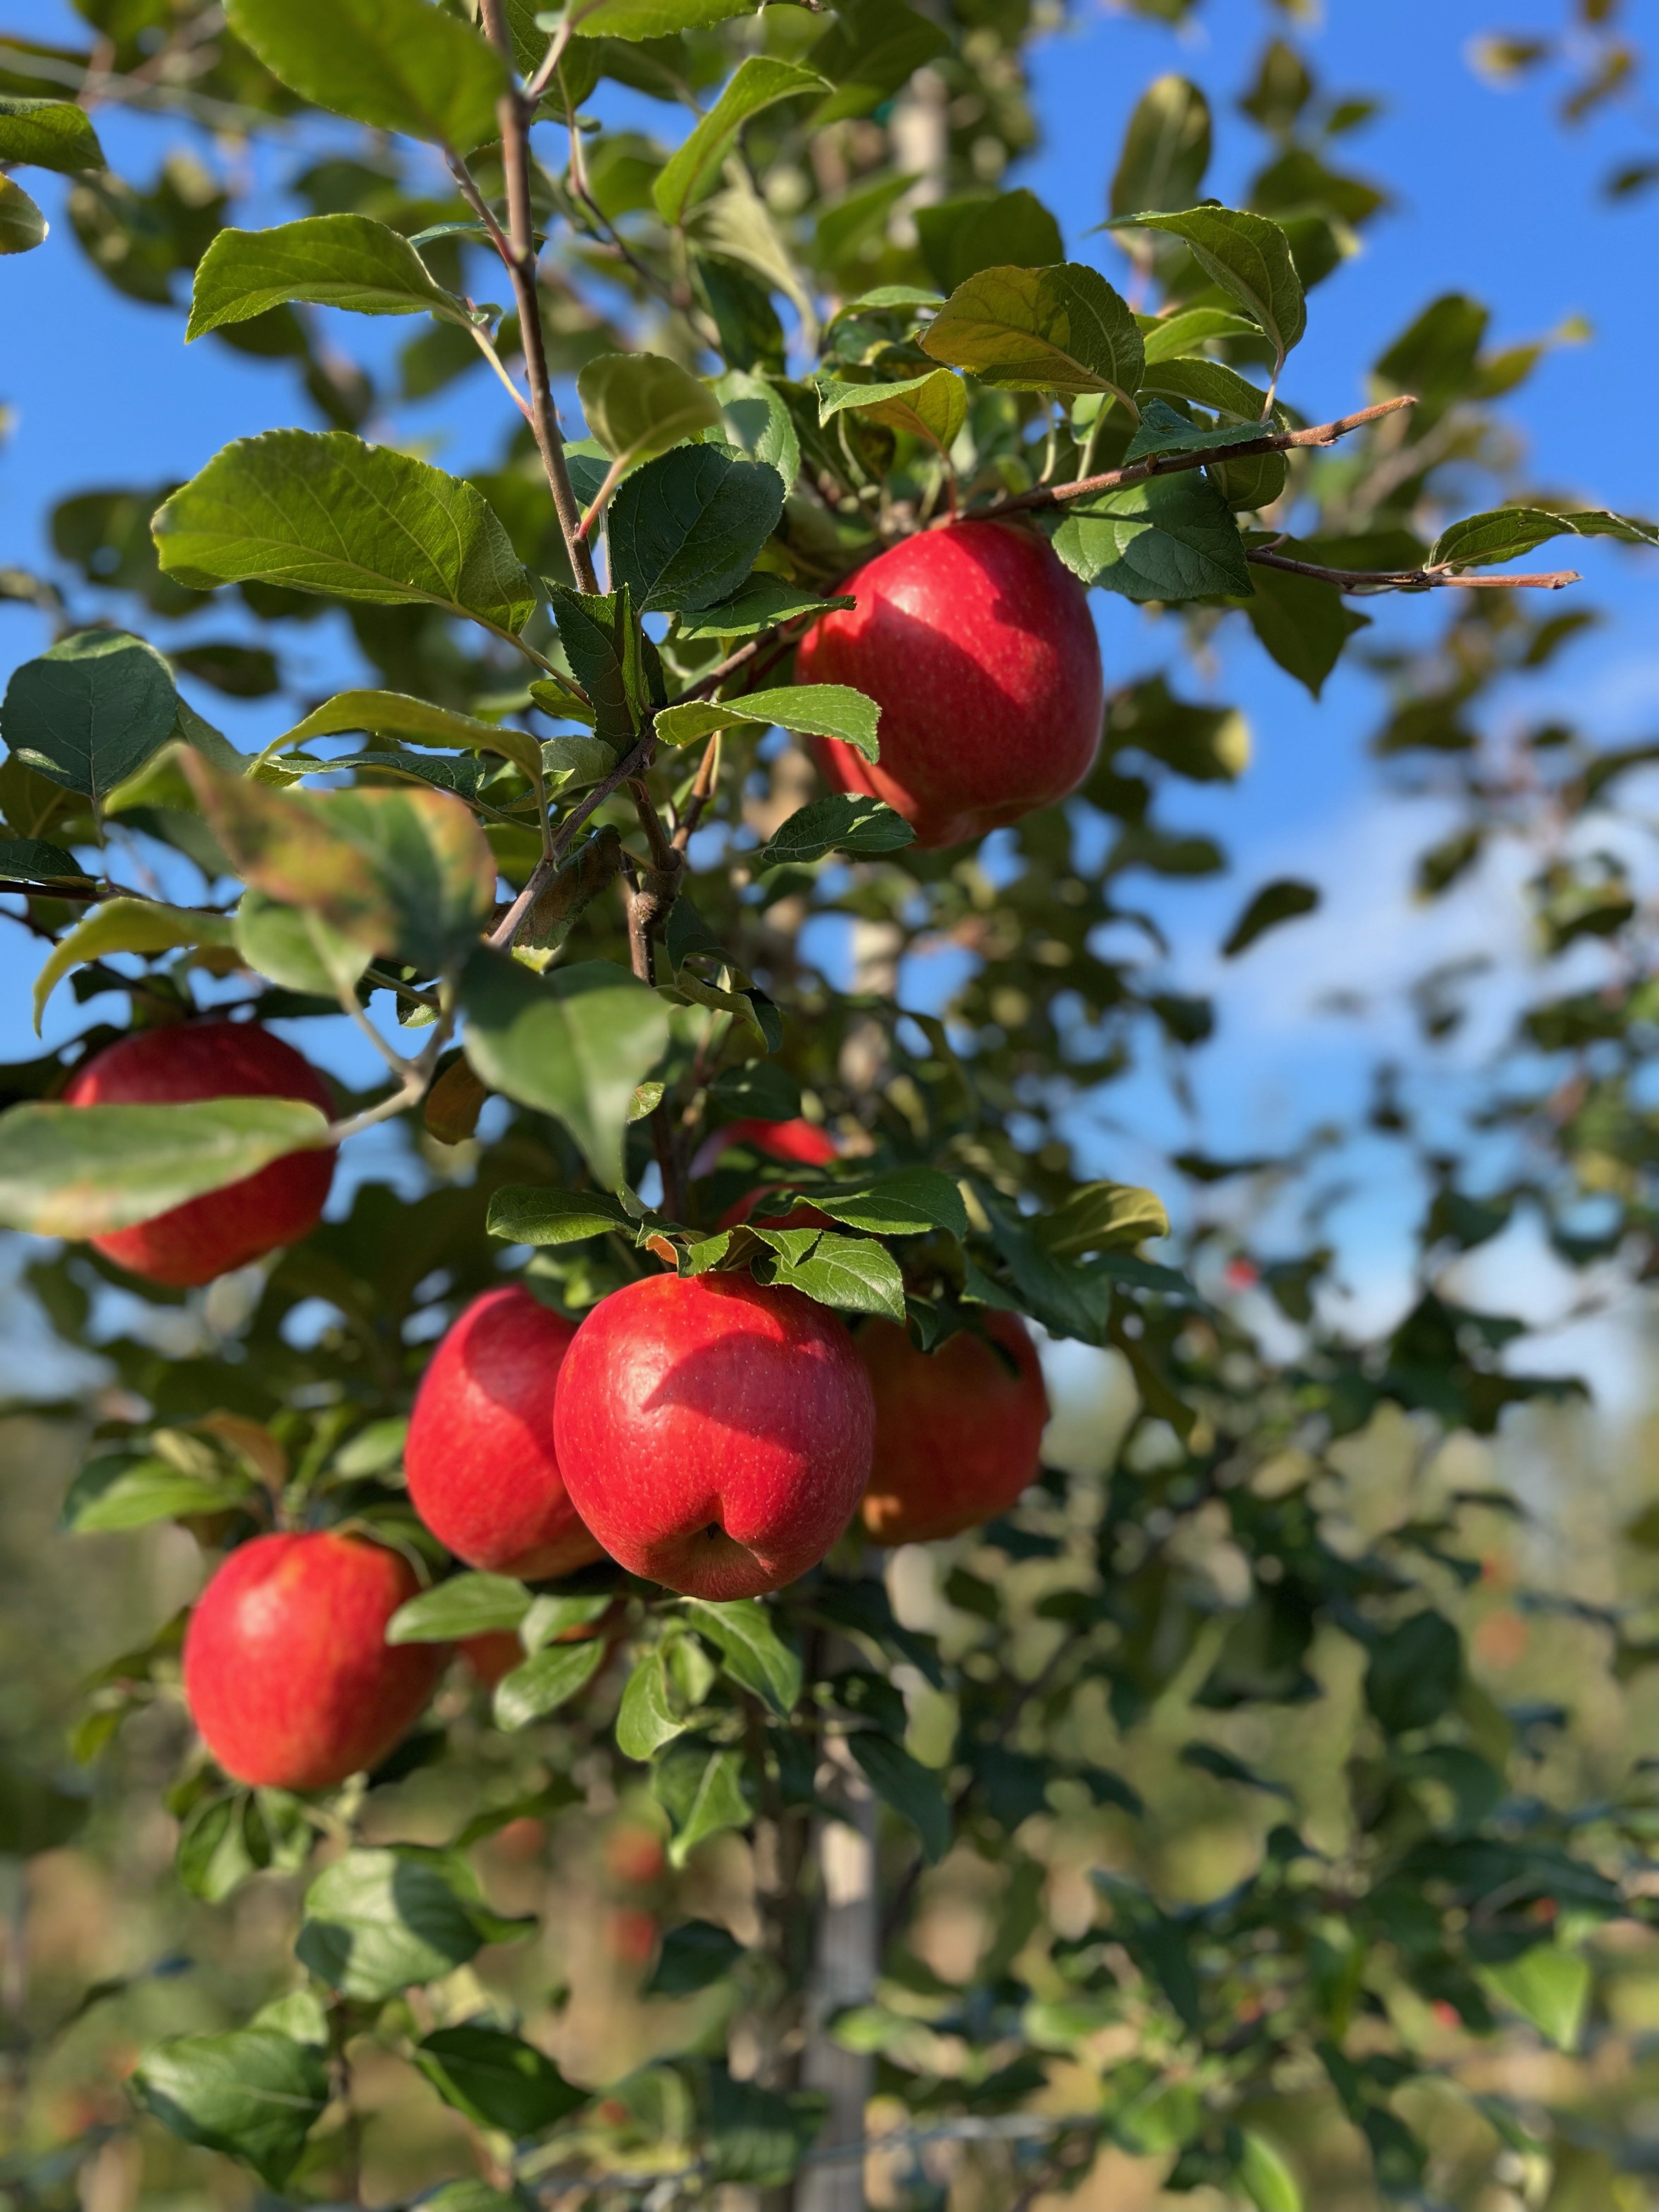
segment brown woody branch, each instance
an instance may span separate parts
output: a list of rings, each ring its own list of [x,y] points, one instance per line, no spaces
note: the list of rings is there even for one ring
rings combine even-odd
[[[1445,587],[1499,589],[1534,588],[1557,591],[1581,580],[1579,573],[1569,570],[1519,574],[1468,574],[1433,567],[1390,571],[1345,571],[1281,555],[1269,546],[1247,549],[1246,558],[1251,563],[1330,583],[1344,592],[1365,593],[1395,591],[1412,592]]]
[[[511,279],[519,314],[533,428],[577,587],[589,593],[598,590],[591,555],[580,535],[580,514],[571,483],[551,389],[539,303],[537,252],[531,201],[529,131],[537,100],[514,86],[504,93],[499,106],[509,234],[502,257]],[[514,54],[502,0],[481,0],[484,30],[511,70]],[[492,220],[489,224],[499,252],[504,242]]]

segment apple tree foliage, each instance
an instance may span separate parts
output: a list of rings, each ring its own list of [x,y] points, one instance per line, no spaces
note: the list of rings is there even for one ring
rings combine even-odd
[[[308,1801],[231,1786],[179,1727],[178,1880],[210,1901],[267,1871],[297,1878],[295,1969],[246,2024],[149,2051],[131,2081],[139,2104],[295,2202],[349,2193],[352,2066],[369,2044],[408,2057],[487,2148],[477,2181],[422,2199],[450,2212],[531,2203],[553,2182],[657,2204],[733,2183],[808,2187],[823,2100],[802,2069],[803,2034],[871,2060],[917,2130],[981,2123],[1006,2136],[1008,2201],[1085,2174],[1101,2148],[1162,2156],[1171,2185],[1278,2211],[1304,2201],[1292,2162],[1251,2115],[1274,2084],[1319,2085],[1367,2144],[1382,2196],[1426,2202],[1427,2151],[1395,2103],[1429,2064],[1413,2032],[1425,2005],[1480,2036],[1517,2018],[1570,2043],[1589,1929],[1631,1911],[1636,1801],[1562,1808],[1529,1788],[1529,1761],[1565,1715],[1506,1712],[1475,1680],[1453,1613],[1478,1568],[1469,1519],[1512,1500],[1454,1495],[1434,1516],[1337,1541],[1328,1455],[1382,1408],[1490,1436],[1506,1407],[1570,1386],[1516,1370],[1516,1322],[1437,1288],[1454,1258],[1529,1206],[1565,1265],[1652,1270],[1651,1091],[1638,1078],[1659,1016],[1620,794],[1654,746],[1597,748],[1561,722],[1483,736],[1483,705],[1595,619],[1582,597],[1507,587],[1508,562],[1595,535],[1651,544],[1650,526],[1533,489],[1497,404],[1533,373],[1540,344],[1495,346],[1473,297],[1428,300],[1372,363],[1362,389],[1299,386],[1294,349],[1335,270],[1390,195],[1349,164],[1364,100],[1332,100],[1274,34],[1241,104],[1264,148],[1238,207],[1205,192],[1216,124],[1177,74],[1146,89],[1070,258],[1050,212],[1000,172],[1033,143],[1027,0],[77,0],[96,50],[0,46],[0,251],[67,249],[10,169],[66,172],[68,230],[126,298],[181,316],[181,335],[282,365],[301,425],[234,440],[181,485],[142,480],[66,500],[51,515],[52,573],[1,585],[52,641],[9,670],[0,872],[16,951],[40,959],[36,1017],[66,989],[88,1012],[73,1044],[1,1070],[0,1218],[46,1237],[83,1238],[248,1172],[290,1135],[231,1107],[151,1109],[142,1127],[54,1103],[74,1065],[128,1027],[234,1000],[303,1042],[313,1025],[377,1017],[390,1080],[341,1099],[329,1133],[402,1149],[397,1181],[358,1179],[348,1203],[250,1291],[213,1356],[164,1357],[99,1322],[109,1288],[176,1304],[72,1242],[41,1249],[28,1277],[60,1335],[94,1346],[123,1386],[124,1416],[93,1425],[68,1530],[183,1522],[210,1556],[270,1526],[350,1524],[418,1558],[429,1584],[392,1632],[516,1632],[522,1656],[486,1700],[447,1690],[428,1723],[368,1784]],[[463,1571],[414,1522],[399,1449],[427,1347],[459,1306],[515,1266],[539,1297],[574,1316],[641,1271],[746,1267],[924,1344],[1008,1308],[1058,1339],[1116,1348],[1139,1410],[1103,1479],[1053,1471],[1004,1520],[957,1543],[944,1577],[951,1626],[907,1626],[872,1558],[845,1547],[764,1603],[686,1601],[599,1570],[546,1589]],[[1375,682],[1373,752],[1456,823],[1420,857],[1432,900],[1492,849],[1532,854],[1537,988],[1460,1128],[1380,1066],[1370,1132],[1426,1189],[1419,1297],[1385,1339],[1357,1341],[1334,1322],[1331,1132],[1272,1160],[1171,1137],[1159,1195],[1098,1174],[1112,1145],[1089,1127],[1135,1064],[1170,1069],[1171,1132],[1212,1012],[1181,985],[1134,873],[1206,878],[1226,865],[1209,837],[1182,832],[1182,786],[1243,771],[1249,736],[1200,663],[1218,629],[1257,646],[1316,697],[1344,655]],[[793,644],[880,546],[952,512],[1021,512],[1085,582],[1148,609],[1155,667],[1114,670],[1098,765],[1074,799],[1000,833],[994,854],[921,852],[879,803],[821,794],[793,738],[830,734],[876,755],[877,707],[854,690],[792,686]],[[486,1901],[471,1848],[525,1814],[640,1786],[657,1807],[674,1868],[736,1831],[752,1843],[760,1942],[692,1917],[663,1935],[652,1986],[719,1993],[694,2039],[617,2084],[568,2081],[506,2008],[468,2014],[456,1968],[527,1931]],[[1092,1915],[1055,1925],[1034,1838],[1055,1820],[1132,1831],[1147,1808],[1092,1747],[1127,1741],[1179,1680],[1194,1727],[1182,1757],[1221,1787],[1273,1807],[1252,1870],[1200,1905],[1097,1872]],[[806,2020],[820,1859],[813,1840],[861,1776],[879,1800],[880,1954],[862,2002]],[[1315,1645],[1357,1656],[1345,1841],[1308,1834],[1295,1786],[1202,1733],[1203,1719],[1334,1695]],[[981,1869],[994,1934],[971,1970],[943,1979],[908,1947],[932,1869],[951,1853]],[[110,1660],[73,1742],[94,1771],[140,1705],[176,1703],[180,1620]],[[739,1148],[691,1176],[723,1122],[802,1110],[854,1140],[834,1170],[781,1169]],[[469,478],[400,445],[397,410],[464,380],[496,458]],[[374,1793],[441,1762],[453,1804],[445,1848],[368,1842]],[[954,944],[971,957],[938,1018],[901,1013],[896,966],[911,948]],[[715,1229],[762,1175],[799,1188],[832,1230]],[[160,164],[130,179],[106,166],[100,120],[117,105],[160,113]],[[287,701],[287,726],[256,755],[212,725],[210,696]],[[1292,921],[1318,895],[1278,878],[1243,901],[1224,951]],[[1416,994],[1426,1039],[1449,1036],[1479,980],[1436,974]],[[351,357],[356,316],[403,318],[407,337],[373,374]],[[325,616],[360,662],[350,689],[310,690]],[[53,1841],[57,1800],[13,1791],[9,1848]],[[858,972],[839,988],[814,960],[818,927],[849,925]],[[1431,620],[1401,634],[1366,610],[1390,590],[1432,601]],[[556,1640],[622,1595],[617,1646]],[[252,178],[280,184],[285,219],[256,226],[239,205]],[[1482,2100],[1494,2156],[1529,2142],[1514,2109]],[[19,2167],[11,2201],[46,2205],[67,2168]],[[606,90],[636,94],[658,128],[605,128]],[[1588,988],[1553,981],[1589,939],[1606,949]],[[1194,1531],[1224,1542],[1230,1571],[1200,1564]]]

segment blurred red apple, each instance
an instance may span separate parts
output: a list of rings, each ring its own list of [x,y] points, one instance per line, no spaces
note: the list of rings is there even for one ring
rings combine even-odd
[[[710,1171],[726,1151],[744,1145],[776,1161],[823,1167],[836,1160],[840,1151],[833,1136],[822,1127],[799,1117],[779,1122],[754,1118],[740,1120],[720,1127],[707,1137],[692,1158],[690,1172],[693,1180]]]
[[[872,1385],[876,1411],[874,1471],[860,1510],[867,1533],[883,1545],[935,1540],[995,1517],[1012,1505],[1039,1470],[1041,1438],[1048,1413],[1046,1393],[1035,1346],[1018,1316],[992,1310],[984,1316],[987,1338],[964,1330],[951,1336],[931,1354],[918,1351],[905,1328],[878,1319],[865,1326],[855,1340]],[[1012,1369],[995,1346],[1011,1356]]]
[[[197,1286],[306,1237],[319,1218],[331,1182],[336,1156],[332,1150],[310,1150],[281,1157],[251,1176],[169,1209],[150,1220],[91,1239],[95,1249],[131,1273],[173,1287]],[[77,1071],[63,1096],[70,1106],[179,1103],[221,1097],[271,1097],[309,1103],[331,1119],[334,1103],[320,1076],[295,1049],[258,1026],[222,1020],[191,1022],[133,1033],[106,1048]]]

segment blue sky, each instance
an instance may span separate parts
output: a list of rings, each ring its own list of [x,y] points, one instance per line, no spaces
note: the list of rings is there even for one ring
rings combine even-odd
[[[1432,295],[1465,289],[1491,304],[1494,343],[1533,337],[1583,317],[1590,339],[1554,350],[1507,410],[1529,447],[1534,482],[1582,502],[1651,513],[1656,502],[1652,379],[1657,321],[1651,196],[1610,211],[1596,197],[1606,172],[1646,150],[1653,126],[1652,68],[1635,98],[1569,133],[1553,113],[1560,86],[1547,77],[1500,94],[1475,78],[1462,49],[1480,29],[1554,32],[1565,0],[1450,7],[1431,0],[1331,0],[1323,25],[1304,35],[1325,89],[1381,95],[1382,116],[1340,145],[1340,163],[1388,184],[1399,204],[1367,229],[1365,252],[1313,294],[1309,333],[1286,374],[1285,395],[1314,420],[1364,404],[1364,367]],[[1176,940],[1172,981],[1218,992],[1223,1036],[1197,1064],[1206,1143],[1223,1154],[1282,1145],[1316,1118],[1353,1106],[1382,1027],[1413,1051],[1409,1030],[1383,1014],[1356,1030],[1311,1011],[1332,987],[1396,982],[1434,957],[1495,949],[1512,963],[1518,910],[1512,873],[1493,869],[1428,916],[1409,905],[1410,857],[1432,830],[1432,812],[1382,800],[1364,744],[1379,708],[1370,684],[1339,672],[1318,705],[1266,659],[1237,617],[1221,629],[1210,668],[1180,672],[1179,689],[1243,706],[1255,734],[1253,765],[1237,788],[1178,787],[1164,805],[1172,823],[1217,833],[1236,855],[1231,874],[1198,886],[1135,883]],[[15,417],[0,459],[0,563],[46,562],[44,513],[71,490],[187,477],[229,438],[307,416],[284,374],[210,343],[182,348],[182,319],[119,298],[91,273],[63,222],[42,251],[7,261],[0,398]],[[1231,198],[1263,155],[1264,140],[1233,108],[1263,33],[1285,18],[1246,0],[1212,0],[1182,36],[1084,2],[1073,27],[1037,47],[1034,87],[1046,144],[1012,173],[1054,207],[1072,252],[1115,273],[1110,243],[1092,236],[1128,109],[1151,76],[1177,67],[1204,84],[1217,112],[1218,149],[1206,189]],[[1607,619],[1525,696],[1492,702],[1499,724],[1568,708],[1606,743],[1643,735],[1654,707],[1653,570],[1601,541],[1546,556],[1578,568]],[[1398,1285],[1409,1201],[1378,1161],[1371,1194],[1343,1218],[1365,1310],[1380,1313]],[[1252,888],[1285,872],[1325,885],[1326,910],[1224,968],[1213,951]],[[1150,1180],[1149,1139],[1173,1141],[1168,1097],[1152,1077],[1114,1090],[1103,1104],[1120,1123],[1090,1144],[1096,1170]],[[501,419],[477,380],[404,420],[447,466],[471,465],[495,449]],[[1096,595],[1109,682],[1151,672],[1170,655],[1172,636],[1127,603]],[[179,127],[107,112],[98,121],[117,166],[143,177]],[[284,726],[280,704],[244,707],[201,692],[195,702],[246,745]],[[9,26],[33,36],[77,41],[85,27],[51,0],[13,0]],[[386,359],[412,326],[333,318],[329,335],[370,361]],[[28,1050],[25,962],[0,969],[6,1058]],[[0,667],[9,668],[45,641],[36,616],[0,605]],[[1374,601],[1377,637],[1422,632],[1428,609]],[[672,110],[620,95],[613,106],[664,136],[679,129]],[[333,672],[337,631],[313,629],[319,688]],[[83,1018],[63,991],[48,1020],[52,1036]],[[350,1039],[318,1055],[362,1078]],[[30,185],[55,215],[59,180],[31,175]],[[229,610],[199,624],[203,635],[234,633]],[[275,196],[247,219],[281,219]]]

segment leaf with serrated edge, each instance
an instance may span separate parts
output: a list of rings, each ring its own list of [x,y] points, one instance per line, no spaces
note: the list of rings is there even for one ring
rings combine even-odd
[[[651,1650],[638,1661],[624,1687],[615,1725],[616,1743],[624,1757],[642,1763],[649,1760],[661,1747],[683,1733],[689,1723],[674,1711],[662,1651]]]
[[[391,1616],[384,1639],[390,1644],[454,1641],[472,1635],[516,1630],[531,1605],[531,1594],[523,1583],[507,1576],[481,1572],[459,1574],[405,1602]]]
[[[961,379],[943,368],[921,376],[890,384],[850,384],[826,376],[817,379],[821,422],[848,409],[860,412],[885,427],[920,437],[943,452],[951,448],[967,416],[967,390]]]
[[[85,1239],[148,1221],[179,1205],[254,1174],[275,1158],[325,1145],[329,1124],[314,1105],[272,1098],[226,1098],[160,1105],[71,1105],[25,1103],[0,1115],[0,1224],[40,1235]]]
[[[234,938],[228,917],[169,906],[158,901],[122,897],[112,899],[92,912],[55,945],[35,980],[33,996],[34,1030],[39,1036],[45,1007],[58,982],[75,966],[112,951],[150,955],[183,946],[232,945]]]
[[[1178,212],[1148,210],[1115,217],[1109,228],[1145,227],[1182,238],[1211,280],[1237,301],[1267,334],[1281,362],[1303,336],[1306,320],[1304,292],[1284,229],[1264,216],[1220,207],[1198,207]]]
[[[720,404],[709,387],[675,362],[651,353],[602,353],[583,366],[577,377],[578,393],[588,427],[617,465],[628,467],[641,464],[721,421]]]
[[[9,681],[0,711],[0,735],[16,760],[48,781],[101,803],[159,751],[173,732],[180,707],[171,672],[162,656],[144,641],[120,631],[82,631],[61,639],[44,653],[15,667]]]
[[[669,1043],[669,1009],[655,993],[621,968],[597,960],[553,971],[540,981],[512,960],[479,947],[468,962],[460,989],[466,1021],[465,1048],[474,1069],[486,1084],[525,1105],[555,1115],[572,1133],[600,1186],[614,1189],[623,1180],[623,1136],[634,1089],[650,1072]]]
[[[656,720],[657,734],[665,742],[683,747],[719,729],[748,726],[764,728],[777,726],[798,733],[834,738],[854,746],[867,760],[878,759],[878,730],[880,709],[875,702],[850,687],[830,684],[799,684],[747,693],[731,702],[691,701],[661,710]]]
[[[745,122],[769,106],[803,94],[830,92],[830,82],[815,70],[769,56],[750,55],[742,61],[714,106],[698,123],[660,170],[651,188],[657,213],[671,226],[682,222],[689,208],[714,185]]]
[[[132,2091],[141,2105],[181,2139],[227,2155],[251,2167],[272,2188],[281,2190],[299,2158],[310,2130],[325,2111],[331,2094],[326,2053],[272,2027],[255,2026],[219,2035],[185,2035],[167,2039],[142,2057],[132,2075]]]
[[[1079,1187],[1054,1212],[1035,1218],[1031,1231],[1047,1251],[1059,1258],[1080,1257],[1093,1252],[1133,1245],[1146,1238],[1167,1236],[1170,1225],[1165,1208],[1152,1192],[1136,1187],[1101,1181]]]
[[[1055,551],[1081,580],[1139,601],[1170,602],[1215,595],[1249,596],[1255,589],[1237,527],[1223,496],[1199,471],[1152,479],[1073,504],[1051,538]]]
[[[785,863],[809,864],[836,850],[856,857],[878,856],[903,848],[915,840],[914,827],[884,802],[862,794],[836,793],[814,800],[786,818],[753,861],[757,871]]]
[[[1054,392],[1070,396],[1100,392],[1132,402],[1141,381],[1145,347],[1132,312],[1103,277],[1084,264],[1062,264],[1041,270],[1002,267],[981,270],[957,288],[921,340],[922,350],[999,388]]]
[[[535,592],[500,521],[476,488],[406,454],[369,445],[349,433],[283,429],[231,442],[159,508],[151,526],[162,571],[194,589],[209,592],[224,582],[256,580],[384,605],[425,603],[474,620],[505,636],[517,636],[535,605]]]
[[[805,1259],[793,1265],[780,1261],[771,1279],[775,1284],[797,1289],[817,1302],[844,1310],[873,1313],[902,1322],[905,1317],[903,1280],[896,1263],[883,1245],[868,1239],[824,1232]]]
[[[739,637],[755,635],[803,616],[816,616],[856,605],[854,596],[844,594],[824,597],[768,575],[756,575],[743,585],[732,598],[680,618],[678,635],[684,638]]]
[[[591,1680],[608,1655],[603,1638],[572,1644],[549,1644],[530,1656],[502,1678],[495,1689],[492,1707],[495,1724],[503,1730],[515,1730],[563,1705]]]
[[[0,162],[39,167],[65,173],[106,167],[106,160],[90,118],[82,106],[68,100],[0,94]]]
[[[324,305],[369,315],[404,315],[428,313],[466,329],[474,322],[465,307],[436,282],[408,239],[385,223],[359,214],[338,213],[310,216],[262,231],[224,228],[214,237],[194,274],[187,342],[223,325],[251,319],[286,301]]]
[[[661,455],[627,477],[611,502],[607,532],[614,581],[629,586],[640,612],[702,609],[732,592],[744,580],[781,517],[785,489],[775,470],[762,463],[734,460],[714,446],[687,446]]]
[[[282,82],[317,106],[380,130],[405,133],[465,155],[498,133],[496,103],[509,87],[505,64],[478,30],[422,0],[225,0],[228,26]]]
[[[0,256],[15,255],[32,251],[44,243],[51,228],[42,210],[30,195],[10,176],[0,175]]]
[[[498,725],[398,692],[355,689],[334,696],[264,749],[261,763],[315,737],[357,732],[433,747],[492,752],[507,758],[533,776],[542,765],[543,744],[529,732]]]
[[[558,1187],[506,1186],[492,1194],[487,1222],[488,1233],[508,1243],[538,1246],[556,1246],[617,1231],[631,1234],[636,1224],[617,1201],[599,1192],[572,1192]]]
[[[760,1698],[781,1718],[787,1718],[799,1698],[803,1680],[800,1662],[780,1638],[768,1607],[752,1599],[719,1603],[688,1598],[684,1607],[694,1627],[717,1644],[725,1657],[724,1671]]]
[[[852,1191],[813,1191],[813,1203],[833,1218],[872,1236],[915,1235],[941,1228],[962,1240],[967,1237],[969,1226],[964,1203],[957,1183],[950,1176],[936,1170],[917,1167],[898,1170]]]

